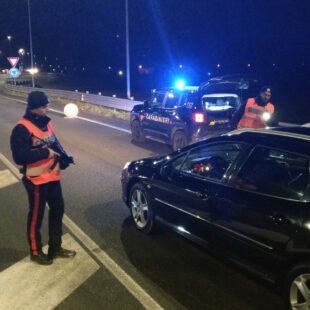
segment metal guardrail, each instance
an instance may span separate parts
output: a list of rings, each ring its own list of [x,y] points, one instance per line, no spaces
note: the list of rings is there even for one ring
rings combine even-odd
[[[79,101],[87,103],[119,110],[126,111],[128,112],[132,110],[133,106],[139,104],[143,103],[140,101],[129,100],[120,98],[115,98],[111,97],[92,94],[81,92],[77,92],[62,90],[51,89],[35,88],[36,90],[40,90],[45,92],[48,96],[52,96],[72,100]],[[9,90],[22,92],[27,94],[34,90],[34,88],[21,86],[17,86],[11,85],[6,83],[5,88]],[[290,123],[280,122],[279,125],[281,126],[288,127],[298,125]]]
[[[141,104],[143,103],[141,101],[137,101],[111,97],[92,94],[79,92],[70,91],[53,89],[38,88],[34,88],[21,86],[17,86],[6,84],[5,87],[7,89],[13,91],[21,92],[27,94],[34,90],[44,91],[48,96],[58,97],[60,98],[83,102],[87,103],[119,110],[127,111],[131,111],[134,105]]]

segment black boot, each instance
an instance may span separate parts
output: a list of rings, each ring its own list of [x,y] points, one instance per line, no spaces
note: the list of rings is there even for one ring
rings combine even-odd
[[[53,263],[53,259],[47,255],[40,251],[39,250],[38,255],[34,255],[33,253],[30,253],[30,258],[32,261],[37,263],[41,265],[51,265]]]
[[[56,258],[72,258],[76,255],[76,251],[66,249],[62,248],[55,250],[49,249],[48,255],[51,259]]]

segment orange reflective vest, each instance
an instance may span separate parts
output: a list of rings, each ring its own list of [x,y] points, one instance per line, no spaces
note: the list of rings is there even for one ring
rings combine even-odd
[[[38,185],[43,184],[54,181],[60,181],[60,167],[56,157],[51,158],[47,158],[31,164],[26,165],[24,174],[33,184]],[[54,135],[51,122],[47,124],[48,131],[43,131],[33,124],[33,123],[26,119],[22,119],[17,123],[22,125],[27,128],[32,137],[32,150],[41,145],[42,145],[42,141],[48,141],[53,139]]]
[[[269,112],[267,113],[273,114],[274,112],[274,108],[273,104],[269,103],[265,106],[263,107],[259,105],[256,103],[254,98],[250,98],[247,102],[244,113],[240,121],[239,122],[237,127],[238,129],[243,128],[265,128],[266,126],[266,121],[263,120],[262,116],[264,112]]]

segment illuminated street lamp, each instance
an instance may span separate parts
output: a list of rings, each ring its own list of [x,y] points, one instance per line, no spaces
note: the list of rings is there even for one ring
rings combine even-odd
[[[24,56],[25,54],[25,50],[22,48],[21,47],[18,51],[18,53],[20,56]]]
[[[32,36],[31,19],[31,15],[30,4],[30,0],[28,0],[28,15],[29,29],[29,33],[30,49],[31,65],[31,69],[35,69],[33,67],[33,51],[32,40]],[[32,88],[34,88],[35,87],[34,74],[31,74],[32,80]]]
[[[22,71],[23,67],[23,57],[25,54],[25,50],[22,48],[21,47],[18,51],[18,53],[21,59],[21,64],[20,68]]]
[[[7,35],[7,38],[9,42],[9,53],[11,53],[11,41],[13,37],[11,35]]]
[[[125,4],[126,20],[126,77],[127,93],[127,97],[129,100],[131,96],[130,83],[130,59],[129,40],[129,25],[128,6],[128,0],[125,0]]]

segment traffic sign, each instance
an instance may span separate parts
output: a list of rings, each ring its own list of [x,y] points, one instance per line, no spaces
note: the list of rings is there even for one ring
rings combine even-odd
[[[16,68],[11,68],[9,71],[9,76],[13,78],[18,78],[21,74],[21,72]]]
[[[19,61],[19,57],[7,57],[7,59],[13,68],[15,68],[17,64]]]

